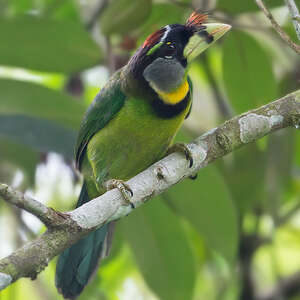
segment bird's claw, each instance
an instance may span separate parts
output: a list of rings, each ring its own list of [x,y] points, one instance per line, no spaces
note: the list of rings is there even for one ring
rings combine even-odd
[[[126,203],[127,204],[131,206],[133,208],[135,208],[134,204],[131,201],[131,199],[133,195],[133,193],[131,189],[128,184],[127,185],[124,181],[116,179],[111,179],[106,182],[106,186],[107,190],[111,190],[115,188],[116,188],[119,190],[123,197]],[[129,195],[130,193],[130,197]]]
[[[168,149],[167,154],[170,154],[174,152],[180,152],[184,154],[186,158],[189,162],[189,166],[190,168],[192,167],[194,162],[192,153],[191,152],[191,151],[186,144],[182,143],[177,143],[173,145]]]

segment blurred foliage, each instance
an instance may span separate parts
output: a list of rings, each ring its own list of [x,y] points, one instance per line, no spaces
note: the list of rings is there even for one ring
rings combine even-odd
[[[87,35],[80,24],[66,21],[55,20],[30,16],[12,18],[0,18],[0,35],[4,38],[5,42],[0,49],[0,64],[10,66],[14,66],[42,71],[49,72],[58,72],[69,73],[79,71],[92,66],[100,62],[101,52],[96,43]],[[19,48],[22,44],[22,49]]]
[[[258,11],[259,9],[255,2],[256,1],[245,1],[242,6],[238,1],[232,0],[219,0],[217,3],[216,8],[230,14],[236,14],[252,12]],[[279,0],[266,0],[266,5],[271,8],[277,7],[282,5],[282,2]]]
[[[13,80],[0,79],[1,98],[0,106],[1,114],[6,116],[13,115],[20,115],[45,119],[62,126],[78,130],[85,108],[83,103],[75,102],[73,98],[67,94],[61,91],[57,91],[44,86],[32,83]]]
[[[214,1],[168,0],[96,0],[90,1],[68,0],[0,0],[0,33],[2,40],[0,47],[0,181],[13,185],[24,191],[29,190],[39,199],[58,209],[64,210],[73,208],[80,185],[78,176],[72,167],[73,147],[84,111],[111,71],[124,65],[137,46],[153,31],[167,24],[183,22],[194,8],[210,10],[212,17],[232,23],[233,30],[196,62],[191,72],[194,88],[193,112],[177,138],[181,141],[189,141],[211,127],[220,124],[226,115],[221,108],[226,106],[235,114],[257,107],[299,88],[300,72],[299,58],[280,40],[260,13],[254,1],[218,0]],[[231,154],[199,172],[197,180],[182,182],[117,223],[111,255],[103,262],[97,275],[82,294],[79,299],[138,299],[231,300],[300,299],[300,278],[291,292],[283,289],[281,280],[290,281],[300,269],[300,214],[300,136],[296,129],[286,129]],[[0,200],[0,256],[4,256],[42,230],[41,225],[24,213],[19,214],[3,205]],[[54,260],[35,282],[23,278],[0,293],[0,300],[37,299],[61,299],[54,286]],[[282,0],[265,0],[266,5],[275,11],[284,29],[297,42],[296,35]],[[278,293],[272,298],[262,298],[277,289]]]
[[[222,49],[223,53],[223,70],[224,82],[227,93],[233,107],[237,113],[242,113],[254,107],[258,107],[265,103],[266,99],[270,100],[275,99],[278,93],[276,92],[277,88],[272,68],[272,64],[267,52],[260,45],[257,41],[248,34],[241,31],[235,31],[225,39]],[[240,88],[235,88],[237,84]],[[246,89],[248,93],[244,93]],[[232,84],[233,81],[235,85]]]
[[[133,216],[120,221],[119,228],[121,228],[124,237],[132,248],[138,265],[145,279],[151,288],[163,299],[170,300],[191,299],[195,280],[195,269],[193,257],[187,238],[184,232],[180,218],[170,210],[166,204],[159,197],[147,204],[145,209],[137,210],[131,215]]]
[[[100,22],[100,28],[105,35],[120,34],[125,34],[144,23],[144,21],[149,15],[151,11],[151,0],[132,0],[128,6],[128,0],[115,0],[108,7],[104,12],[101,17]],[[130,17],[130,22],[127,21]]]

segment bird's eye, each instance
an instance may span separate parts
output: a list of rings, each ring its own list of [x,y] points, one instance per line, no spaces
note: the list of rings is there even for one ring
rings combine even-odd
[[[165,49],[164,54],[165,58],[169,59],[173,58],[174,54],[176,53],[176,49],[174,45],[170,44],[167,44],[167,48]]]

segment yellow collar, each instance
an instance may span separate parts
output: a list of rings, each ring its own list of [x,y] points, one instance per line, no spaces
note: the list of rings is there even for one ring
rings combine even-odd
[[[171,92],[164,92],[154,87],[153,87],[159,96],[166,104],[170,104],[174,105],[178,103],[184,99],[185,98],[189,91],[189,85],[187,80],[186,78],[178,88]]]

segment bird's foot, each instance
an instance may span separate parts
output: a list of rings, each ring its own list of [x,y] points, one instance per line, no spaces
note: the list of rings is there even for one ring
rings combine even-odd
[[[131,202],[131,198],[133,195],[133,193],[131,189],[128,184],[127,185],[124,181],[116,179],[111,179],[106,182],[106,189],[109,190],[116,188],[119,190],[123,197],[126,203],[127,204],[131,206],[133,208],[135,208],[134,204]]]
[[[173,145],[168,149],[167,154],[170,154],[174,152],[180,152],[184,154],[186,158],[189,162],[189,166],[190,168],[192,167],[194,162],[192,153],[191,152],[191,151],[186,144],[182,143],[177,143]]]

